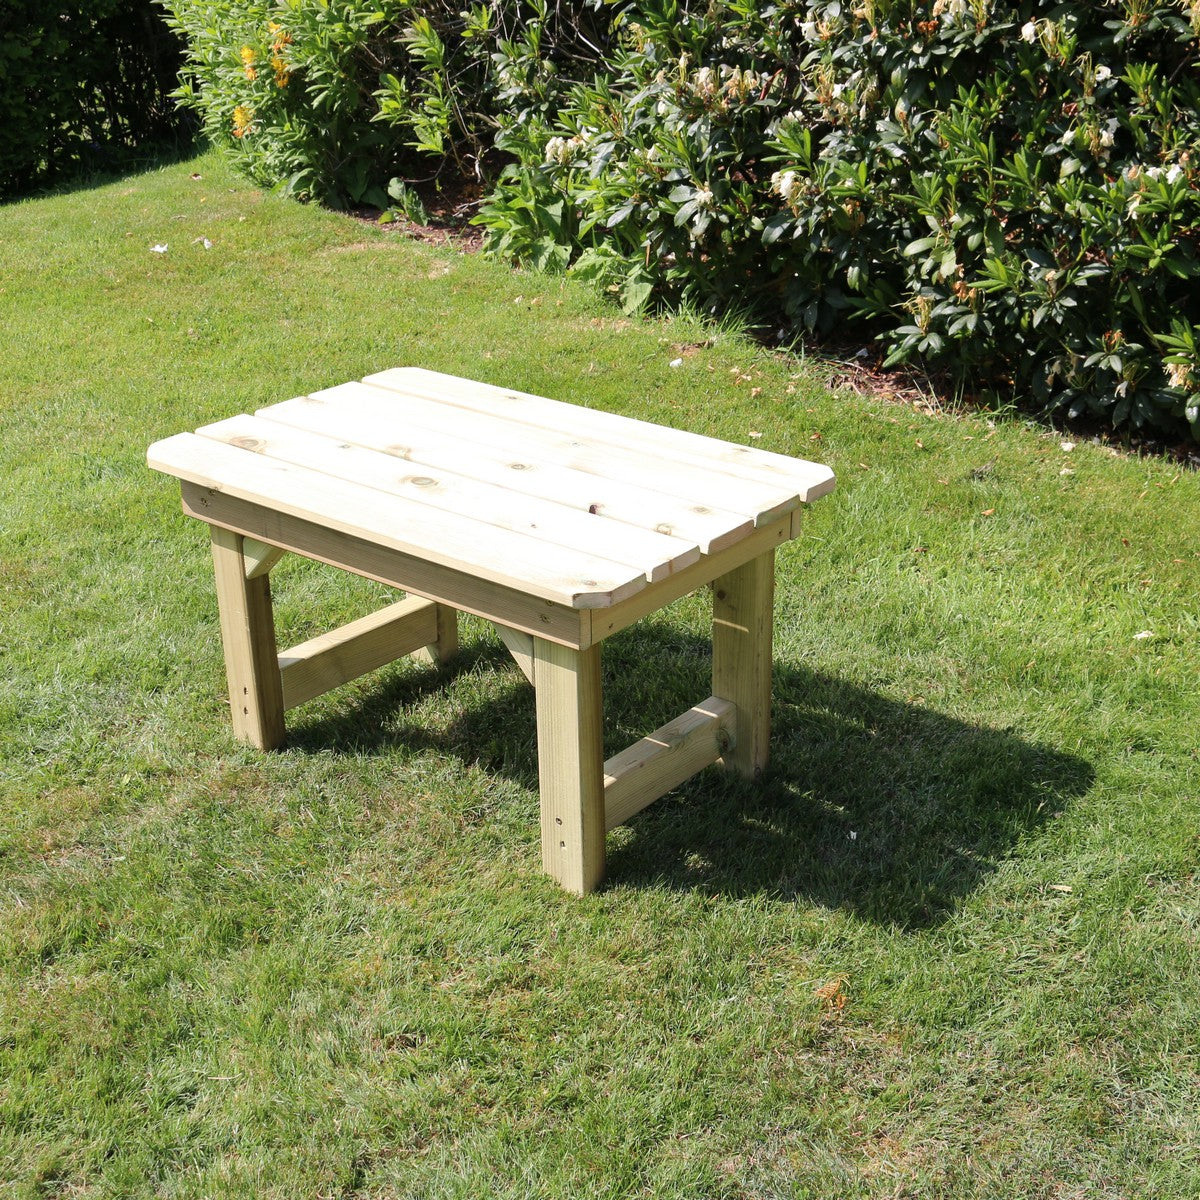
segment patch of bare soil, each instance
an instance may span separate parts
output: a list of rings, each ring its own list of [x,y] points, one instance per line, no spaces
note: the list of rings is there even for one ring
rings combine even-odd
[[[349,210],[349,215],[354,219],[381,229],[402,234],[415,240],[438,246],[451,246],[465,253],[475,253],[483,247],[484,233],[480,228],[469,223],[482,204],[486,189],[481,181],[474,178],[452,178],[442,181],[410,182],[409,187],[419,198],[428,218],[428,223],[422,223],[400,216],[392,220],[381,220],[381,210],[367,207],[360,207]]]
[[[829,380],[831,386],[886,403],[900,405],[928,415],[946,417],[966,411],[987,411],[986,403],[956,392],[950,380],[906,367],[884,368],[875,349],[837,347],[836,351],[828,348],[825,362],[830,369]],[[1195,442],[1131,429],[1114,430],[1087,419],[1066,420],[1054,415],[1044,419],[1048,426],[1066,435],[1104,446],[1117,453],[1166,459],[1192,470],[1200,469],[1200,447]],[[821,361],[821,351],[814,348],[813,359]]]

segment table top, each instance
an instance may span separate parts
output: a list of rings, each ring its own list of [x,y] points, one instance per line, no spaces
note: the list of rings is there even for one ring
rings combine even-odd
[[[172,476],[573,608],[608,607],[747,536],[834,488],[834,474],[827,466],[666,427],[417,368],[397,368],[165,439],[149,447],[148,465]]]

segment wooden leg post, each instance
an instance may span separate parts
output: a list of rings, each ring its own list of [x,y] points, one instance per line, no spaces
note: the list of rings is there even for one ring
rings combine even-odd
[[[534,638],[533,645],[533,675],[536,695],[538,754],[541,801],[541,837],[544,869],[566,889],[581,895],[593,890],[603,878],[605,863],[605,815],[602,746],[602,710],[599,644],[581,651]]]
[[[437,636],[436,641],[415,652],[413,656],[417,661],[436,666],[443,665],[455,656],[458,650],[458,613],[452,606],[437,603],[436,608]]]
[[[724,766],[752,779],[759,775],[767,763],[769,747],[772,653],[772,613],[774,586],[774,550],[713,581],[713,694],[736,705],[736,746],[720,760]]]
[[[281,746],[285,736],[283,700],[268,576],[264,574],[248,579],[242,536],[213,525],[211,531],[216,587],[234,733],[240,739],[265,750]]]

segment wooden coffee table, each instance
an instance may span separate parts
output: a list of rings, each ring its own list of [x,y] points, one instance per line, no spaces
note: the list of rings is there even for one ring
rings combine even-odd
[[[162,440],[148,450],[149,466],[182,480],[183,509],[209,525],[235,734],[265,750],[283,744],[285,710],[410,652],[441,661],[455,653],[459,610],[489,619],[536,690],[543,867],[566,888],[584,894],[604,877],[605,833],[712,762],[754,778],[768,760],[774,550],[799,533],[800,505],[833,490],[834,473],[823,465],[416,368],[401,367]],[[713,695],[605,763],[602,759],[601,643],[603,639],[687,593],[713,585]],[[284,552],[293,552],[404,589],[408,598],[344,628],[277,653],[268,572]]]

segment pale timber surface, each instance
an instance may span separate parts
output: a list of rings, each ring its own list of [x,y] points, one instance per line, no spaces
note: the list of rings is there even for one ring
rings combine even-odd
[[[240,416],[156,443],[149,451],[150,466],[192,483],[573,608],[608,608],[693,567],[702,556],[727,549],[833,488],[833,472],[823,465],[415,368],[399,368]]]

